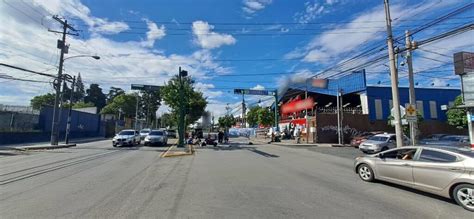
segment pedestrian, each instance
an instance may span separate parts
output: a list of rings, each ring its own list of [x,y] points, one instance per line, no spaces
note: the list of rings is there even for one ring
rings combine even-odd
[[[296,143],[299,144],[300,142],[300,137],[301,133],[299,128],[297,128],[296,130],[295,128],[294,136],[296,140]]]
[[[222,133],[224,132],[220,131],[218,133],[218,143],[222,143],[224,134]]]

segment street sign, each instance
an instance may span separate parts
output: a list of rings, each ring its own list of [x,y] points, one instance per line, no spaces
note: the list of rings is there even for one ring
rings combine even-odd
[[[262,90],[244,89],[234,89],[234,94],[238,94],[255,95],[271,96],[275,95],[275,92],[266,90]]]
[[[154,91],[158,91],[160,90],[160,86],[151,85],[135,84],[131,84],[131,89],[134,90],[139,90]]]
[[[406,111],[404,107],[400,105],[400,115],[401,117],[405,116]],[[392,106],[391,113],[392,117],[394,114],[394,109]]]
[[[408,122],[413,122],[417,121],[417,111],[415,105],[411,104],[406,104],[406,108],[405,110],[406,114],[405,117]]]

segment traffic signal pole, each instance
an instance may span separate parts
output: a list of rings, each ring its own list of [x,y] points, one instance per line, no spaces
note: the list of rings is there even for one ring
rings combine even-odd
[[[392,95],[394,110],[394,122],[396,138],[396,143],[397,147],[402,147],[403,145],[401,118],[399,94],[398,83],[398,74],[396,64],[394,51],[393,36],[392,30],[390,13],[389,4],[389,0],[384,0],[385,11],[386,17],[387,39],[387,43],[389,56],[391,77],[391,83]]]

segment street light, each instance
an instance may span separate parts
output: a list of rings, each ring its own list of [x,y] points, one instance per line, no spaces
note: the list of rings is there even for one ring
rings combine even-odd
[[[55,87],[56,92],[53,111],[52,125],[51,132],[51,142],[50,140],[51,145],[58,145],[59,133],[59,127],[58,120],[59,122],[58,107],[59,98],[61,90],[60,86],[63,75],[62,77],[63,64],[65,60],[74,58],[83,57],[89,57],[93,58],[97,60],[101,58],[100,57],[96,55],[78,55],[65,58],[64,57],[64,48],[62,48],[61,51],[60,61],[59,65],[57,81],[58,86]],[[70,117],[71,105],[69,110],[68,117],[68,122],[70,125]],[[69,133],[66,134],[69,135]]]

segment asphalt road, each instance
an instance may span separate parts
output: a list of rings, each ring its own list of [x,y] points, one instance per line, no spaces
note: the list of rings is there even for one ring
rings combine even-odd
[[[344,156],[331,156],[341,147],[329,152],[310,149],[301,149],[270,145],[250,145],[233,143],[232,147],[198,148],[195,156],[165,158],[159,157],[167,147],[148,147],[112,148],[110,141],[100,141],[80,145],[75,148],[35,152],[9,156],[0,156],[0,218],[189,218],[410,218],[472,218],[474,214],[459,207],[449,200],[414,191],[406,188],[384,183],[366,183],[361,181],[352,169],[352,152],[346,151]]]

